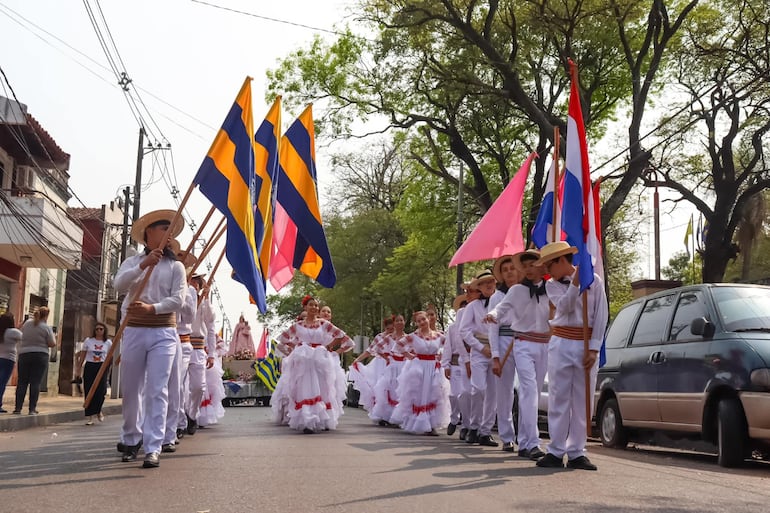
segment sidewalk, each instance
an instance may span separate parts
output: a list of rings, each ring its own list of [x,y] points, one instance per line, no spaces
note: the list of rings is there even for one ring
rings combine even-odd
[[[17,415],[12,414],[15,401],[16,387],[8,386],[3,397],[2,405],[9,413],[0,413],[0,432],[13,431],[39,426],[45,426],[65,422],[81,420],[85,423],[85,418],[83,406],[84,396],[73,396],[59,395],[55,397],[49,397],[47,393],[41,392],[37,407],[39,415],[28,415],[28,393],[21,414]],[[109,390],[102,410],[105,415],[121,415],[121,399],[110,399]]]

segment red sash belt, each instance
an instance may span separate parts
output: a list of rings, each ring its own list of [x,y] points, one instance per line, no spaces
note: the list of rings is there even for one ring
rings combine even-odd
[[[436,355],[434,354],[415,354],[415,357],[420,360],[427,361],[432,361],[436,360]]]
[[[515,337],[522,340],[538,343],[548,343],[550,339],[550,333],[528,332],[515,332]],[[582,339],[582,327],[581,329],[581,341]]]
[[[565,339],[580,341],[584,340],[584,327],[562,326],[553,326],[552,331],[553,335]],[[590,339],[592,335],[592,328],[588,327],[588,338]]]
[[[400,356],[393,354],[392,353],[391,357],[393,360],[401,362],[405,360],[405,358],[404,356]]]

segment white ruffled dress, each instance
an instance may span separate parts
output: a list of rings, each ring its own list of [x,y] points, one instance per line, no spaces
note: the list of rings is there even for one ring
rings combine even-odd
[[[343,345],[349,340],[348,336],[330,322],[318,319],[312,325],[306,326],[303,321],[295,323],[278,337],[278,341],[294,347],[289,356],[283,359],[281,375],[271,399],[271,406],[276,422],[288,424],[291,429],[319,431],[336,429],[339,418],[343,413],[343,401],[346,396],[346,381],[344,373],[335,354],[328,351],[327,346],[337,339],[342,339]]]
[[[438,354],[444,340],[444,334],[438,334],[430,339],[424,339],[415,332],[403,337],[399,343],[404,353],[412,353],[416,358],[406,361],[398,379],[398,392],[399,402],[394,413],[395,419],[405,431],[419,434],[426,433],[446,425],[449,421],[450,407],[448,399],[448,383],[440,367]]]
[[[385,421],[391,424],[398,424],[394,415],[395,408],[399,404],[398,379],[404,364],[404,357],[398,348],[397,339],[390,335],[385,335],[384,351],[380,353],[387,363],[385,368],[376,383],[374,390],[375,399],[373,408],[369,411],[369,417],[376,421]]]

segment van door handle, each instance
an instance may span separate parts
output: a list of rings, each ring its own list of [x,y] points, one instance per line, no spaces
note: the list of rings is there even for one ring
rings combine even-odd
[[[658,351],[651,353],[649,357],[648,358],[647,363],[652,365],[660,363],[659,360],[661,354],[663,354],[659,351]]]

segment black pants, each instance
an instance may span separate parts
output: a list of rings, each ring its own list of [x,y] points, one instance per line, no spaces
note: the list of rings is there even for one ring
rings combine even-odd
[[[28,388],[29,388],[29,411],[32,412],[36,411],[38,401],[43,378],[45,375],[48,367],[49,357],[49,353],[36,352],[19,354],[17,363],[18,367],[18,377],[16,393],[15,411],[21,411]]]
[[[101,380],[96,386],[95,392],[88,406],[85,410],[85,416],[97,415],[101,412],[105,398],[107,387],[107,381],[109,373],[109,367],[103,375]],[[95,379],[99,370],[103,364],[99,362],[86,362],[84,368],[83,374],[84,396],[87,397],[91,388],[94,384]]]

